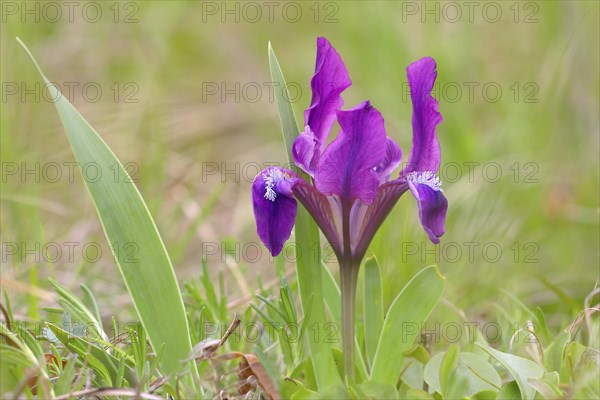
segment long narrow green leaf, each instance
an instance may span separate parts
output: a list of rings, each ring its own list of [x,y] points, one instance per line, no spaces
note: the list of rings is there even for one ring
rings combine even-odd
[[[27,364],[39,365],[39,360],[31,349],[19,337],[16,333],[11,331],[4,322],[0,322],[0,337],[3,337],[6,342],[9,342],[22,353],[22,357]],[[35,352],[38,353],[38,351]]]
[[[292,147],[294,142],[299,133],[299,129],[291,103],[289,93],[287,89],[287,85],[278,61],[270,42],[268,43],[269,62],[271,77],[277,90],[275,91],[278,109],[282,130],[283,137],[289,163],[289,167],[306,178],[306,174],[294,165],[293,159]]]
[[[297,252],[297,263],[296,267],[302,307],[305,316],[308,309],[311,309],[308,326],[315,326],[322,333],[326,323],[321,282],[320,240],[318,227],[304,208],[299,204],[297,214],[295,228],[295,236]],[[298,127],[289,98],[284,77],[272,47],[269,42],[268,52],[272,81],[277,84],[276,96],[283,136],[287,151],[289,164],[293,165],[292,145],[299,132]],[[329,387],[341,385],[342,382],[336,368],[330,346],[322,340],[312,340],[308,340],[312,363],[319,391]],[[293,168],[306,179],[309,178],[299,170],[294,167]]]
[[[108,337],[102,328],[101,321],[95,317],[89,309],[83,305],[81,301],[75,297],[75,295],[57,282],[50,278],[49,281],[59,296],[58,301],[66,312],[67,312],[75,319],[74,323],[79,323],[85,326],[87,335],[92,336],[97,339],[108,341]]]
[[[543,360],[545,369],[550,372],[555,371],[560,372],[564,351],[571,338],[570,332],[564,330],[559,334],[557,335],[550,345],[549,345],[544,349]]]
[[[439,300],[442,294],[445,280],[439,273],[436,266],[431,266],[422,270],[409,281],[396,298],[388,311],[378,345],[370,378],[372,382],[396,384],[401,371],[403,360],[403,355],[412,345],[422,325]]]
[[[364,306],[364,325],[366,354],[370,365],[372,365],[376,351],[381,331],[383,326],[384,316],[382,285],[382,280],[380,267],[377,260],[374,256],[366,260],[364,267],[364,294],[363,298]]]
[[[188,324],[180,291],[171,262],[156,226],[139,192],[126,171],[108,146],[89,124],[44,75],[26,46],[19,40],[41,75],[52,99],[57,99],[55,104],[88,189],[97,211],[107,239],[129,292],[138,315],[154,349],[158,350],[164,342],[165,349],[161,364],[164,373],[171,374],[182,368],[181,360],[188,358],[192,351]]]
[[[80,337],[72,335],[55,325],[47,322],[46,327],[51,330],[58,340],[73,353],[76,354],[84,360],[105,380],[105,384],[113,385],[117,377],[118,366],[120,362],[125,362],[120,360],[103,349]],[[132,384],[135,382],[135,377],[130,367],[126,367],[125,372],[126,379]]]
[[[101,318],[99,308],[97,303],[95,297],[90,289],[86,285],[82,283],[80,286],[83,292],[83,303],[91,313],[93,317],[94,317],[96,321],[101,322]]]
[[[324,300],[334,321],[338,327],[341,327],[341,294],[340,289],[333,275],[325,263],[322,263],[322,283],[324,292]]]
[[[62,395],[67,393],[70,391],[74,391],[78,389],[85,384],[83,379],[78,381],[76,385],[80,387],[74,387],[75,377],[75,365],[77,360],[74,356],[66,360],[66,365],[62,368],[62,362],[59,363],[61,370],[58,376],[56,381],[55,386],[56,395]],[[120,366],[120,368],[125,368],[125,363],[123,362]]]
[[[20,324],[14,324],[9,328],[4,322],[0,322],[0,336],[2,339],[2,343],[7,343],[14,347],[20,354],[23,361],[35,368],[37,374],[43,377],[45,381],[49,381],[48,371],[45,364],[43,350],[40,343],[26,327]],[[13,386],[14,378],[20,379],[20,373],[16,371],[14,367],[18,364],[4,358],[0,358],[0,390],[5,390],[6,385]],[[42,399],[46,396],[54,397],[54,389],[50,385],[48,393],[38,393]],[[4,395],[5,391],[0,391],[0,395]],[[15,356],[18,354],[12,353],[10,355]],[[2,357],[6,356],[5,353]]]

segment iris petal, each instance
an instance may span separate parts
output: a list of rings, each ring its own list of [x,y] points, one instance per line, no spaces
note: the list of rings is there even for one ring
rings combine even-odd
[[[309,127],[311,133],[305,132],[299,136],[294,145],[294,157],[296,162],[308,173],[312,176],[316,169],[319,158],[336,117],[336,111],[340,109],[344,103],[341,94],[351,83],[347,70],[340,56],[327,39],[320,36],[317,40],[317,52],[315,72],[311,81],[312,97],[310,106],[304,113],[305,125]]]
[[[426,57],[415,62],[407,67],[407,72],[413,108],[412,124],[413,128],[413,143],[407,166],[403,172],[407,173],[415,171],[428,171],[437,172],[440,164],[440,147],[436,135],[436,126],[442,121],[442,117],[438,110],[438,102],[431,94],[437,75],[436,64],[432,58]]]
[[[388,182],[390,176],[394,169],[400,165],[402,157],[402,152],[398,144],[394,142],[391,138],[387,137],[386,150],[385,156],[380,165],[375,168],[375,170],[379,177],[380,183]]]
[[[293,187],[293,193],[311,215],[331,245],[335,253],[341,255],[342,253],[341,211],[339,207],[339,203],[333,197],[324,195],[315,189],[312,185],[301,179],[299,179]]]
[[[351,203],[358,199],[367,205],[372,203],[375,198],[379,184],[379,178],[374,168],[378,166],[385,157],[386,149],[386,136],[383,118],[379,112],[366,101],[353,109],[345,111],[337,111],[338,121],[342,129],[336,139],[327,147],[320,160],[315,180],[315,184],[318,190],[326,195],[338,195],[342,201]]]
[[[294,142],[292,148],[292,153],[296,164],[303,170],[311,176],[314,177],[315,171],[313,159],[315,155],[315,151],[319,151],[319,143],[308,125],[307,124],[304,131],[300,133]]]
[[[415,197],[418,203],[420,220],[423,227],[432,242],[436,244],[440,242],[439,237],[444,234],[444,225],[448,203],[441,190],[433,185],[408,181],[409,186],[412,193]]]
[[[401,196],[408,190],[408,186],[407,182],[401,179],[397,179],[385,183],[379,186],[374,203],[363,209],[360,217],[360,221],[351,221],[352,224],[361,226],[356,235],[357,239],[354,243],[352,253],[354,257],[362,258],[374,236]]]
[[[258,236],[273,256],[278,255],[289,237],[294,224],[297,211],[297,202],[292,193],[292,187],[299,178],[293,173],[282,168],[270,167],[258,174],[253,181],[252,192],[253,209],[256,221]]]

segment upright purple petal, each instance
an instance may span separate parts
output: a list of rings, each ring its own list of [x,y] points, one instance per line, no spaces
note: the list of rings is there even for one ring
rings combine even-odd
[[[273,256],[278,255],[289,237],[294,224],[297,211],[297,203],[292,194],[292,188],[299,178],[290,171],[276,167],[271,167],[264,170],[255,177],[252,187],[252,196],[253,208],[257,226],[258,236]]]
[[[296,165],[313,177],[316,171],[316,162],[312,162],[315,155],[315,151],[319,152],[320,145],[313,133],[307,124],[304,131],[300,133],[298,137],[295,140],[292,147],[292,152]]]
[[[387,137],[386,150],[385,157],[375,169],[375,171],[379,177],[380,183],[388,182],[390,175],[394,169],[400,165],[402,157],[402,152],[398,144],[394,142],[391,138]]]
[[[320,36],[317,40],[317,55],[314,75],[311,81],[312,97],[310,107],[304,112],[305,126],[310,127],[309,132],[305,131],[305,136],[296,140],[302,143],[294,144],[294,156],[297,163],[310,175],[314,172],[332,126],[335,121],[336,113],[343,105],[342,92],[352,84],[346,68],[340,56],[327,39]]]
[[[364,204],[371,204],[375,198],[379,184],[379,178],[374,169],[384,159],[386,151],[386,136],[383,118],[379,112],[366,101],[353,109],[337,113],[338,121],[342,129],[337,138],[327,147],[320,160],[315,180],[315,185],[320,192],[327,195],[337,195],[344,201],[351,202],[359,198]]]
[[[352,84],[346,68],[340,56],[327,39],[320,37],[317,40],[317,56],[316,60],[315,73],[311,81],[312,97],[310,106],[305,112],[305,125],[309,125],[316,137],[321,143],[324,143],[335,120],[336,112],[343,104],[341,93]]]
[[[408,175],[408,183],[411,191],[418,203],[420,220],[423,227],[432,242],[436,244],[440,242],[439,237],[444,234],[444,225],[448,203],[440,186],[439,180],[430,172],[424,173],[412,173]]]
[[[436,135],[436,126],[442,121],[442,117],[438,110],[438,102],[431,94],[437,75],[435,60],[427,56],[407,66],[407,72],[413,108],[412,124],[413,128],[413,144],[408,163],[403,172],[408,173],[415,171],[426,171],[437,172],[440,164],[440,147]]]

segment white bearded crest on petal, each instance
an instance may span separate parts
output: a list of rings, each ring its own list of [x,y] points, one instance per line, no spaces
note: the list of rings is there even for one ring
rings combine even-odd
[[[421,172],[413,172],[406,174],[406,181],[427,185],[432,189],[436,191],[443,192],[443,190],[441,187],[442,182],[440,180],[435,174],[434,172],[430,171],[425,171]]]
[[[277,196],[277,194],[274,188],[276,184],[284,180],[289,177],[289,176],[279,169],[275,168],[270,168],[267,173],[262,174],[263,178],[265,182],[265,189],[266,189],[264,197],[269,200],[274,202]]]

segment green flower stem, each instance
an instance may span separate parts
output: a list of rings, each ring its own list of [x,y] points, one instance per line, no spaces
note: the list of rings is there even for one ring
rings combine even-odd
[[[355,304],[357,281],[360,264],[360,262],[351,262],[347,264],[343,261],[340,265],[341,298],[342,302],[342,333],[344,360],[344,370],[346,375],[350,381],[354,381],[355,359],[355,319]]]
[[[360,267],[361,259],[353,259],[350,238],[350,217],[351,203],[347,202],[343,202],[342,207],[343,250],[343,254],[338,256],[338,260],[340,271],[340,283],[342,307],[342,335],[344,359],[344,368],[345,374],[350,382],[354,381],[355,362],[354,358],[355,354],[355,304],[357,280]]]

